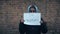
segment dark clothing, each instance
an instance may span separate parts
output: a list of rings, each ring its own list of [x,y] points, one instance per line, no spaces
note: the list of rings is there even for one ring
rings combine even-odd
[[[48,29],[46,23],[41,23],[41,32],[43,33],[47,33],[48,31]]]
[[[47,33],[48,29],[47,28],[46,22],[42,21],[44,22],[40,24],[42,25],[25,25],[24,23],[20,22],[19,26],[19,30],[20,34],[25,34],[23,33],[30,34],[41,34],[41,31],[43,33]]]
[[[20,23],[20,27],[19,28],[20,34],[25,34],[23,33],[30,34],[40,34],[40,30],[41,28],[40,27],[42,26],[37,26],[33,25],[35,26],[31,25],[26,25],[22,23]]]
[[[20,23],[19,26],[19,30],[20,34],[24,34],[26,32],[26,28],[24,24],[22,23]]]

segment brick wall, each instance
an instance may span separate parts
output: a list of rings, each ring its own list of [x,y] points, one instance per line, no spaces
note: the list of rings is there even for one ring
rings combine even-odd
[[[18,30],[19,26],[19,23],[20,17],[23,13],[27,11],[28,4],[29,5],[33,3],[37,5],[39,9],[42,14],[43,19],[47,22],[48,29],[48,33],[46,34],[60,34],[60,26],[59,28],[60,24],[59,21],[60,23],[60,9],[59,11],[60,7],[60,3],[59,0],[52,0],[54,1],[50,0],[32,0],[34,1],[30,0],[0,0],[0,34],[19,34],[19,28]]]
[[[59,20],[60,16],[58,15],[60,14],[59,10],[60,12],[59,8],[60,10],[59,6],[60,6],[59,0],[54,1],[56,0],[51,1],[53,0],[49,0],[48,4],[47,5],[47,14],[49,21],[48,25],[50,26],[48,27],[50,31],[48,31],[52,34],[60,34],[59,31],[60,33],[60,26],[59,28],[60,23],[59,25],[60,20],[59,22],[60,18]]]

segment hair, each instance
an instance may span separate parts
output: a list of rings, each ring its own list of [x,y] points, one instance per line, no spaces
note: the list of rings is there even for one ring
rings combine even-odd
[[[36,9],[34,5],[33,5],[29,8],[29,12],[32,12],[31,9],[32,8],[34,8],[35,9],[34,13],[35,11],[36,13]]]

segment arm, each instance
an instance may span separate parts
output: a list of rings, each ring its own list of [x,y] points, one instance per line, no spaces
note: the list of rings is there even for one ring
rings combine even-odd
[[[46,23],[42,18],[41,20],[41,32],[44,34],[46,34],[48,30],[47,27]]]
[[[20,23],[24,23],[24,19],[22,17],[20,20]]]

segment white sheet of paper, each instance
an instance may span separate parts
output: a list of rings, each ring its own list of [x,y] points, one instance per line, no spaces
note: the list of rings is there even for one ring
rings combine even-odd
[[[41,13],[24,13],[24,17],[23,15],[24,19],[24,24],[29,25],[41,25],[40,20],[41,22]]]

